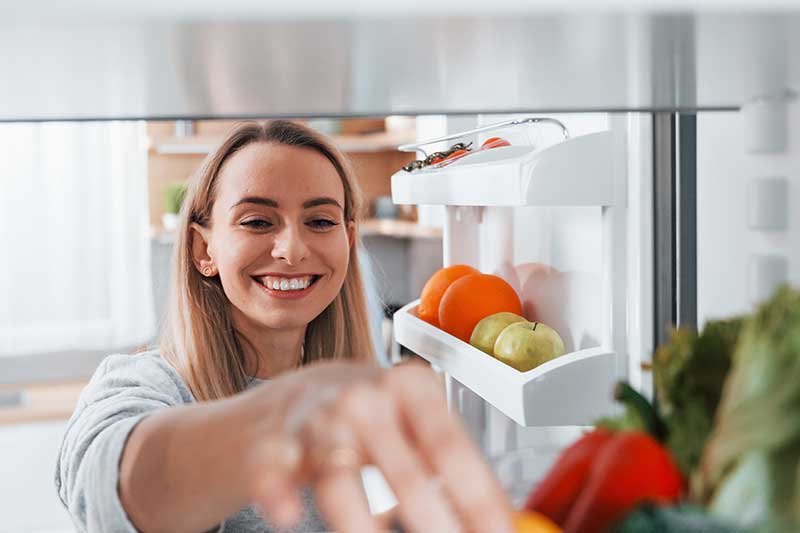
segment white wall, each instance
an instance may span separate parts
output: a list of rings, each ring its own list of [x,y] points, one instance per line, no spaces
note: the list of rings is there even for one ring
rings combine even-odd
[[[750,310],[753,304],[753,282],[751,278],[751,255],[758,254],[785,257],[788,268],[788,281],[796,286],[800,286],[800,163],[800,105],[796,102],[788,106],[786,146],[782,151],[767,153],[753,153],[749,151],[753,143],[753,125],[742,112],[699,113],[697,125],[698,148],[697,161],[698,185],[698,321],[701,325],[708,319],[724,317]],[[787,183],[788,222],[785,230],[760,230],[749,228],[748,211],[751,207],[753,195],[749,189],[750,180],[773,176],[784,176]]]

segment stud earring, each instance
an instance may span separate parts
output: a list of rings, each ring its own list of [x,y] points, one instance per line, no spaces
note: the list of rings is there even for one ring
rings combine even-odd
[[[212,275],[214,271],[213,270],[211,267],[207,266],[208,267],[204,267],[202,272],[204,276],[208,277]]]

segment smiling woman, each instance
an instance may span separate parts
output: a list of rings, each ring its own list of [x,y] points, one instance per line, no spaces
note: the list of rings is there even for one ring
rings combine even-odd
[[[375,364],[358,261],[357,222],[362,204],[345,158],[323,136],[286,120],[264,124],[246,123],[237,128],[207,160],[187,191],[174,257],[174,284],[160,352],[109,356],[95,373],[69,423],[59,455],[56,478],[59,495],[82,531],[206,531],[223,523],[225,532],[265,532],[293,525],[298,532],[327,530],[377,532],[381,521],[371,515],[360,478],[360,466],[375,465],[381,470],[398,501],[397,515],[408,531],[511,531],[510,506],[499,485],[447,407],[440,381],[426,368],[409,364],[385,370]]]
[[[188,281],[174,285],[162,354],[190,377],[189,386],[197,399],[221,398],[244,389],[250,376],[268,377],[306,362],[328,358],[372,359],[372,347],[357,255],[355,225],[361,210],[360,196],[345,158],[318,134],[290,122],[280,121],[265,127],[251,123],[236,130],[205,163],[185,199],[173,279]],[[300,293],[282,292],[282,282],[289,283],[305,278],[312,284]],[[279,354],[269,358],[257,358],[253,343]],[[190,344],[197,346],[193,351],[182,348]],[[220,328],[220,319],[229,326]]]

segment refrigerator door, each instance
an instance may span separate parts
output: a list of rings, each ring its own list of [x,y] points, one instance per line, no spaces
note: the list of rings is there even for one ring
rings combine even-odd
[[[446,167],[396,173],[392,182],[395,202],[446,205],[443,251],[445,264],[465,263],[504,278],[522,297],[524,318],[545,323],[560,332],[567,354],[523,373],[416,317],[416,301],[396,313],[396,339],[449,374],[450,404],[462,414],[489,456],[534,444],[561,441],[578,428],[615,411],[611,390],[618,379],[625,378],[641,388],[649,386],[641,371],[641,363],[649,360],[652,343],[652,295],[650,226],[652,199],[650,195],[651,170],[646,157],[649,136],[648,117],[635,114],[558,115],[570,131],[569,139],[543,139],[533,146],[500,148],[472,154]],[[478,133],[462,140],[478,146],[490,133]],[[479,119],[488,123],[505,117],[490,116]],[[557,425],[567,429],[544,431]]]

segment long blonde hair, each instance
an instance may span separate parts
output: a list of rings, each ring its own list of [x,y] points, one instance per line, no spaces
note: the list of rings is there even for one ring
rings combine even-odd
[[[238,126],[213,153],[208,156],[188,187],[180,213],[180,224],[173,254],[172,283],[166,318],[160,341],[161,353],[181,374],[196,399],[202,401],[223,398],[244,390],[249,379],[245,369],[244,343],[248,342],[234,327],[230,310],[231,305],[223,290],[218,276],[205,278],[197,270],[192,259],[192,222],[206,227],[210,221],[219,171],[227,159],[248,144],[260,142],[302,147],[319,152],[331,162],[341,179],[344,190],[344,220],[356,224],[361,214],[362,205],[360,192],[347,159],[327,138],[309,128],[286,120],[276,120],[264,123],[246,122]],[[357,228],[350,249],[348,268],[342,288],[334,301],[308,325],[305,336],[303,364],[326,359],[372,360],[374,355],[369,332],[367,310],[358,259]]]

